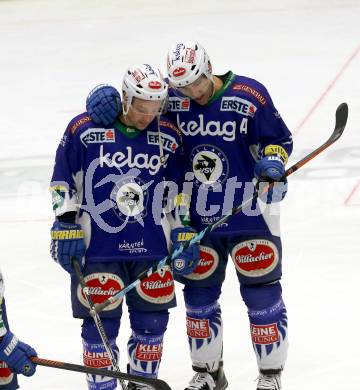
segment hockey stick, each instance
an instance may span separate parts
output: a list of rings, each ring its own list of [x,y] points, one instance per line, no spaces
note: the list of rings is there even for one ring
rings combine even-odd
[[[121,373],[120,369],[118,365],[117,360],[112,349],[99,315],[94,309],[94,304],[89,293],[89,290],[87,286],[81,271],[80,265],[74,257],[72,260],[72,265],[74,269],[79,283],[82,289],[82,291],[87,301],[90,308],[90,312],[102,341],[109,358],[110,358],[113,370],[118,373]],[[127,390],[127,386],[122,378],[118,378],[120,383],[123,390]]]
[[[93,368],[81,365],[46,359],[44,359],[37,357],[31,357],[30,360],[34,363],[42,366],[54,368],[95,375],[110,377],[115,378],[121,380],[125,380],[139,383],[148,385],[152,387],[156,390],[171,390],[168,384],[163,380],[144,377],[139,377],[135,375],[103,369]]]
[[[197,234],[189,241],[185,243],[170,254],[161,260],[155,265],[139,274],[136,280],[131,283],[118,293],[99,304],[95,304],[95,313],[99,313],[105,308],[117,300],[122,298],[126,293],[140,284],[142,280],[158,270],[162,267],[168,264],[173,260],[181,253],[190,246],[201,240],[206,234],[212,231],[226,221],[232,216],[237,214],[252,203],[258,196],[267,192],[274,183],[268,183],[255,191],[254,194],[240,205],[233,207],[231,211],[212,224],[207,226],[207,227]],[[329,139],[316,149],[311,152],[288,169],[280,181],[282,181],[288,176],[296,171],[334,143],[341,137],[346,125],[348,114],[348,105],[345,103],[341,103],[338,107],[335,114],[335,128]]]

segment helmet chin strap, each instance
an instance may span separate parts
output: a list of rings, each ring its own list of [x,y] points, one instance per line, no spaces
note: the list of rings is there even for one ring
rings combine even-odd
[[[212,84],[212,92],[210,98],[211,99],[215,94],[216,90],[215,86],[215,82],[213,76],[211,76],[210,81]]]
[[[159,147],[160,157],[160,161],[161,165],[164,165],[165,163],[165,159],[162,142],[161,138],[160,123],[161,114],[160,113],[155,117],[157,117],[157,121],[158,137]]]
[[[132,102],[132,98],[129,98],[126,94],[125,96],[124,94],[122,103],[123,113],[125,115],[127,115],[129,111]]]

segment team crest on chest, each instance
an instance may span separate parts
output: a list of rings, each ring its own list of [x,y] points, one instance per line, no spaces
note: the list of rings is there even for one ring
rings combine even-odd
[[[112,191],[111,198],[114,202],[114,210],[116,214],[121,220],[129,222],[134,222],[142,220],[146,214],[146,208],[148,200],[148,190],[147,192],[148,185],[141,179],[137,177],[129,177],[121,181],[117,182]]]
[[[195,179],[195,183],[197,186],[204,185],[210,189],[223,182],[227,178],[229,169],[229,163],[227,158],[222,150],[212,145],[201,145],[194,148],[191,153],[190,156]]]

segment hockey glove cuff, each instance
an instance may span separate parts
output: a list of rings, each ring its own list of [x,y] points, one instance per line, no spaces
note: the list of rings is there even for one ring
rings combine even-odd
[[[80,263],[80,267],[83,268],[85,259],[84,258],[86,249],[83,237],[85,236],[80,224],[75,224],[57,221],[55,221],[51,229],[51,243],[50,252],[53,259],[62,266],[65,270],[71,274],[73,274],[74,270],[72,266],[72,258]]]
[[[195,243],[190,247],[185,250],[175,258],[172,262],[172,266],[174,274],[183,275],[187,275],[192,273],[196,267],[200,259],[200,248],[199,243]],[[184,243],[192,239],[196,235],[196,231],[190,227],[182,227],[171,230],[171,240],[173,244],[173,250],[177,249]]]

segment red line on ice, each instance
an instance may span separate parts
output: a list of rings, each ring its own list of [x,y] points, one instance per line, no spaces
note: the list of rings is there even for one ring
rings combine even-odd
[[[359,180],[350,193],[345,200],[344,203],[345,206],[349,206],[349,203],[351,199],[359,187],[360,185],[360,180]]]
[[[300,123],[295,129],[293,132],[294,135],[299,131],[315,111],[335,84],[345,71],[350,64],[354,59],[356,57],[360,50],[360,44],[357,48],[351,55],[344,64],[340,70],[318,99],[311,108],[304,118]]]

